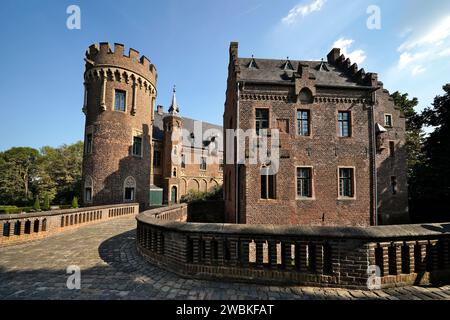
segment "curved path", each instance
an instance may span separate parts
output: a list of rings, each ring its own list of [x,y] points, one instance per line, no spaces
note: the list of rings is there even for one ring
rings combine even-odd
[[[135,247],[135,217],[125,217],[116,220],[104,222],[59,234],[36,242],[4,248],[0,248],[0,299],[192,299],[196,300],[207,299],[393,299],[450,299],[450,286],[435,288],[414,287],[390,289],[371,292],[356,290],[314,288],[308,287],[282,287],[222,282],[204,281],[185,279],[144,262],[137,253]],[[68,290],[66,283],[69,276],[65,271],[69,265],[79,266],[81,271],[81,290]]]

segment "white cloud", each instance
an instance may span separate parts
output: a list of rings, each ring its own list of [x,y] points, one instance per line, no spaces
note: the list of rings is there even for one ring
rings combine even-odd
[[[300,17],[304,17],[312,13],[312,12],[319,11],[321,10],[326,1],[327,0],[312,0],[314,1],[308,4],[300,3],[298,4],[290,10],[288,14],[283,18],[282,19],[282,23],[289,25],[290,25],[296,22]]]
[[[411,76],[416,76],[420,74],[425,72],[426,70],[427,69],[420,65],[415,66],[412,70],[411,74],[413,75]]]
[[[399,59],[398,66],[399,69],[402,70],[404,69],[413,62],[416,62],[426,58],[432,53],[428,51],[425,52],[421,52],[412,54],[409,52],[405,52],[401,54]]]
[[[450,48],[448,48],[440,52],[439,53],[438,55],[441,57],[445,57],[450,55]]]
[[[401,51],[400,52],[427,45],[438,45],[446,39],[450,37],[450,16],[447,16],[440,21],[429,31],[416,38],[412,38],[401,44],[397,51]]]
[[[351,47],[355,40],[351,39],[347,39],[341,38],[334,42],[332,48],[340,48],[342,53],[345,57],[350,59],[352,63],[357,63],[358,65],[365,61],[366,57],[367,57],[364,51],[359,49],[349,52],[350,47]]]

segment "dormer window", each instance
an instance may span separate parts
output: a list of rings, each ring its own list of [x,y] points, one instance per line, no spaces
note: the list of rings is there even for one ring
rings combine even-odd
[[[252,58],[248,65],[248,69],[259,69],[254,58],[253,59],[253,55]]]
[[[293,71],[294,69],[288,57],[285,63],[284,63],[282,68],[284,69],[282,70],[289,70]]]

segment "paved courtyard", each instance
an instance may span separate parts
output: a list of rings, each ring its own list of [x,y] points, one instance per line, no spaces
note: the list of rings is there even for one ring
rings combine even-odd
[[[191,299],[195,300],[210,299],[385,299],[396,300],[413,299],[417,300],[428,299],[450,300],[450,285],[438,288],[412,287],[370,292],[357,290],[327,289],[295,286],[289,287],[282,287],[223,282],[202,281],[185,279],[144,262],[137,253],[135,247],[135,217],[125,217],[118,219],[84,227],[80,229],[59,234],[46,239],[27,244],[14,246],[0,249],[0,299]],[[69,276],[65,271],[69,265],[78,265],[81,270],[81,290],[68,290],[66,283]]]

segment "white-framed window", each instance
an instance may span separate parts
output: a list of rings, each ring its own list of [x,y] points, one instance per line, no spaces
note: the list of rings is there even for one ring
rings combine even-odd
[[[338,114],[338,124],[339,136],[342,137],[350,137],[352,132],[351,123],[351,113],[348,111],[339,111]]]
[[[385,114],[384,117],[385,117],[384,122],[385,120],[385,127],[393,127],[393,119],[392,114]]]
[[[311,167],[297,167],[297,197],[300,198],[312,198],[313,196],[313,168]]]
[[[127,91],[115,89],[114,102],[114,110],[116,111],[120,111],[125,112],[126,110],[126,92]]]
[[[340,167],[338,168],[339,178],[339,197],[345,199],[345,198],[349,198],[350,199],[355,197],[355,171],[353,167]]]

